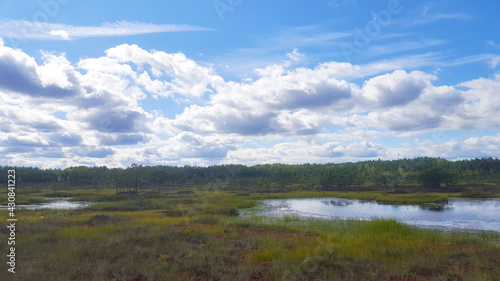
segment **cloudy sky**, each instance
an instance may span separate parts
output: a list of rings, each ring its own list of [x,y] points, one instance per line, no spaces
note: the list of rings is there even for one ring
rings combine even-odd
[[[458,159],[490,156],[500,158],[500,22],[498,1],[324,0],[258,0],[110,1],[40,0],[12,1],[0,0],[0,165],[34,166],[49,168],[81,165],[123,167],[136,163],[147,165],[206,165],[235,163],[251,165],[261,163],[324,163],[426,156]]]

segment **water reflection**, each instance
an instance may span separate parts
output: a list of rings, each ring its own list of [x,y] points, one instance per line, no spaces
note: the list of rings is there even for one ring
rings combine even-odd
[[[264,200],[264,206],[250,212],[268,216],[280,217],[286,215],[294,215],[303,217],[369,220],[373,218],[393,218],[402,222],[422,227],[455,230],[485,230],[500,231],[500,198],[492,199],[476,199],[450,198],[449,203],[437,204],[427,204],[419,206],[379,204],[372,201],[362,201],[353,199],[331,198],[322,198],[318,199]]]
[[[454,209],[453,208],[453,206],[447,203],[431,203],[427,204],[421,205],[419,207],[424,210],[427,210],[437,212],[441,212]]]
[[[16,209],[38,210],[39,209],[73,209],[82,208],[88,206],[92,204],[91,202],[69,201],[70,198],[43,198],[49,201],[44,203],[24,205],[16,205]],[[4,209],[8,207],[1,205],[0,209]]]
[[[350,200],[344,199],[335,199],[333,200],[327,201],[323,201],[323,203],[327,205],[329,204],[331,205],[340,207],[345,206],[351,205],[354,203]]]

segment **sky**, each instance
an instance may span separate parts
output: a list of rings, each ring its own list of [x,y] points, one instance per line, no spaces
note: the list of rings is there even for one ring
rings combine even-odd
[[[500,24],[498,1],[326,0],[214,0],[150,1],[0,0],[0,165],[63,168],[82,165],[89,166],[127,167],[134,163],[145,165],[202,166],[225,164],[304,163],[339,163],[381,159],[386,160],[429,156],[452,160],[482,157],[500,157]]]

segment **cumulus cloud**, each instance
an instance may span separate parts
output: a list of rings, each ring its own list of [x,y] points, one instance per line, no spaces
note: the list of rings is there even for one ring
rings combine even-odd
[[[78,119],[86,124],[87,128],[101,132],[114,133],[146,132],[145,119],[146,118],[142,112],[118,108],[112,108],[108,110],[101,108],[97,110],[93,110],[85,112],[79,112],[71,114],[72,118]]]
[[[284,163],[293,164],[308,163],[312,162],[319,163],[344,162],[375,159],[386,156],[386,152],[387,148],[377,143],[364,141],[344,143],[340,142],[328,142],[324,144],[312,144],[302,138],[294,142],[283,142],[275,145],[269,148],[258,147],[252,148],[245,148],[229,151],[227,158],[223,161],[226,163],[246,163],[250,164],[271,163]]]
[[[48,140],[52,145],[62,146],[65,147],[69,147],[76,146],[81,144],[83,140],[82,136],[79,135],[75,133],[72,133],[62,132],[58,130],[53,130],[57,132],[53,133],[47,134]]]
[[[57,98],[61,98],[76,95],[78,92],[74,85],[68,81],[68,76],[58,80],[61,83],[54,83],[55,79],[52,75],[59,75],[61,78],[65,75],[53,65],[55,64],[64,65],[65,61],[51,62],[54,57],[47,55],[46,60],[47,64],[43,66],[38,66],[34,58],[19,50],[17,50],[0,45],[0,89],[5,91],[25,94],[33,96],[39,96]],[[47,71],[51,74],[41,74]],[[57,71],[50,72],[50,68]]]
[[[400,155],[409,155],[406,157],[415,157],[425,155],[432,157],[440,157],[450,159],[478,158],[485,157],[499,157],[500,142],[500,134],[478,137],[472,137],[468,138],[463,141],[460,141],[456,139],[450,139],[440,143],[435,142],[431,140],[418,140],[413,143],[408,143],[402,147],[395,150],[391,149],[392,153],[396,153]]]
[[[95,147],[87,146],[81,146],[79,147],[71,148],[66,151],[68,152],[66,152],[68,156],[74,156],[86,158],[86,157],[93,158],[104,158],[114,154],[115,153],[112,148],[106,147],[101,147],[93,146]]]
[[[153,76],[164,80],[163,85],[159,87],[165,89],[154,90],[155,94],[166,96],[171,96],[175,94],[180,94],[190,96],[200,97],[208,92],[212,92],[212,88],[224,82],[223,78],[215,74],[211,67],[203,66],[188,58],[182,53],[169,54],[161,51],[153,51],[149,52],[140,48],[139,46],[125,44],[106,50],[107,57],[115,60],[120,63],[132,63],[136,65],[141,69],[145,67],[149,67]],[[151,79],[142,74],[138,81],[140,85],[147,86]]]
[[[168,140],[163,147],[164,148],[159,149],[159,153],[165,158],[170,159],[195,158],[224,158],[229,150],[234,150],[236,141],[234,138],[214,135],[206,137],[187,132],[183,132]]]
[[[432,83],[438,77],[419,71],[408,72],[401,70],[376,76],[365,81],[361,87],[356,84],[339,78],[348,71],[363,71],[362,67],[343,63],[320,64],[314,69],[300,68],[289,70],[283,65],[274,65],[267,68],[258,70],[259,78],[248,82],[229,82],[215,88],[217,92],[210,96],[210,104],[203,106],[195,105],[188,107],[173,120],[162,120],[163,127],[171,131],[189,131],[201,133],[233,133],[247,135],[260,135],[264,130],[276,133],[306,134],[317,133],[333,124],[351,128],[375,128],[392,131],[422,131],[438,128],[458,111],[458,106],[464,99],[461,92],[450,86],[435,87]]]
[[[31,133],[25,134],[27,133],[23,134],[15,135],[10,135],[6,138],[9,145],[14,146],[29,146],[36,147],[45,146],[49,146],[49,142],[47,140],[35,133]]]
[[[378,76],[371,79],[366,82],[363,88],[363,94],[369,102],[370,104],[374,104],[376,108],[383,107],[390,107],[403,105],[408,103],[413,100],[417,99],[425,88],[430,85],[430,81],[434,80],[437,78],[435,77],[419,71],[415,71],[408,73],[402,70],[398,70],[392,73]]]
[[[464,94],[464,102],[461,106],[461,110],[452,116],[455,121],[461,125],[462,130],[463,129],[479,128],[477,127],[496,129],[500,128],[500,120],[496,117],[500,109],[500,96],[497,94],[500,90],[500,74],[496,74],[494,79],[481,78],[466,82],[460,83],[459,86],[466,87],[468,90]]]
[[[322,119],[314,116],[308,111],[331,107],[343,112],[353,106],[349,100],[357,89],[355,85],[349,83],[344,80],[334,78],[338,73],[337,65],[323,66],[314,69],[299,68],[291,70],[286,70],[284,65],[274,65],[257,71],[260,79],[248,82],[230,82],[216,85],[214,94],[210,96],[210,105],[204,106],[193,105],[187,108],[174,120],[170,121],[170,127],[184,130],[207,133],[212,132],[237,133],[247,135],[254,135],[259,134],[264,130],[270,130],[274,132],[320,130],[322,125],[326,125]],[[194,120],[200,120],[200,122],[191,122]]]
[[[5,121],[0,128],[5,135],[0,144],[7,147],[23,146],[42,147],[74,147],[83,145],[97,148],[92,150],[88,149],[72,155],[80,157],[105,157],[113,154],[107,149],[100,149],[99,145],[128,145],[149,141],[148,129],[144,122],[151,116],[138,105],[138,101],[146,96],[130,80],[130,76],[135,74],[128,65],[112,71],[106,68],[90,67],[92,61],[80,67],[85,73],[80,71],[66,59],[64,54],[57,54],[46,52],[41,53],[42,64],[38,65],[34,58],[20,51],[0,45],[0,95],[2,99],[0,110],[0,121]],[[128,133],[137,132],[143,133],[141,138],[128,137]],[[55,117],[56,112],[66,114],[66,121]],[[112,134],[108,139],[95,137],[101,133]],[[42,150],[36,153],[50,153],[55,156],[54,151]],[[56,155],[63,155],[59,150]]]
[[[364,65],[336,62],[325,62],[313,67],[298,66],[292,62],[299,62],[304,58],[295,48],[287,61],[255,70],[256,78],[228,82],[214,70],[210,64],[197,62],[180,53],[168,53],[155,50],[147,51],[136,45],[120,45],[106,50],[105,55],[95,58],[84,58],[73,64],[63,54],[41,51],[39,62],[22,51],[0,45],[0,161],[5,164],[14,163],[20,157],[19,165],[42,165],[39,158],[53,158],[46,166],[94,165],[125,166],[135,163],[176,165],[183,164],[205,165],[223,163],[251,164],[281,162],[292,163],[315,162],[340,162],[382,158],[387,159],[421,156],[456,158],[478,156],[498,156],[497,136],[473,138],[463,141],[445,139],[439,143],[418,140],[394,147],[384,144],[383,138],[416,138],[422,134],[445,130],[499,129],[500,121],[496,116],[500,109],[500,75],[468,81],[454,85],[434,85],[440,77],[416,70],[410,71],[401,66],[412,60],[399,63],[380,62]],[[178,115],[165,117],[159,108],[175,105],[180,108]],[[142,102],[155,100],[155,111]],[[175,102],[180,99],[190,102],[186,107]],[[62,113],[66,118],[57,118]]]
[[[102,133],[97,136],[99,140],[99,144],[106,146],[121,145],[134,145],[140,143],[148,143],[151,139],[152,138],[145,134],[112,134]]]

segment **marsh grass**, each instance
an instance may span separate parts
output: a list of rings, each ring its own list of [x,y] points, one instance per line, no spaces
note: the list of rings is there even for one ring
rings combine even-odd
[[[17,205],[21,205],[38,204],[47,202],[48,201],[44,198],[37,196],[30,195],[24,194],[16,194],[16,203]],[[8,197],[5,195],[0,197],[0,205],[7,205],[9,202],[7,200]]]
[[[153,210],[160,209],[160,205],[151,201],[152,200],[148,200],[141,198],[131,200],[123,200],[116,202],[104,202],[98,203],[91,205],[86,208],[87,210],[104,212],[105,211],[109,212],[122,211],[134,211],[149,210]]]
[[[251,197],[257,199],[281,199],[304,198],[322,198],[326,197],[349,198],[361,200],[374,201],[381,203],[398,204],[413,204],[415,205],[429,203],[444,203],[448,202],[447,197],[460,197],[460,193],[422,193],[398,194],[383,192],[351,192],[319,191],[315,192],[311,191],[294,191],[296,192],[282,193],[268,193],[264,194],[260,193],[255,194],[251,194]]]
[[[259,199],[281,194],[250,195],[221,192],[170,192],[151,197],[111,199],[80,210],[24,210],[18,212],[17,261],[16,280],[497,280],[500,275],[500,234],[489,232],[445,232],[415,228],[392,220],[375,219],[370,221],[305,219],[294,216],[271,218],[254,216],[242,217],[235,215],[241,209],[255,206]],[[281,193],[285,197],[352,197],[365,200],[382,198],[411,200],[407,194],[339,193],[302,193]],[[0,240],[5,242],[8,232],[1,230]],[[0,243],[0,252],[7,252],[6,243]],[[421,200],[428,197],[417,195],[413,197]],[[6,271],[6,263],[0,269]],[[435,198],[443,195],[430,195]]]

